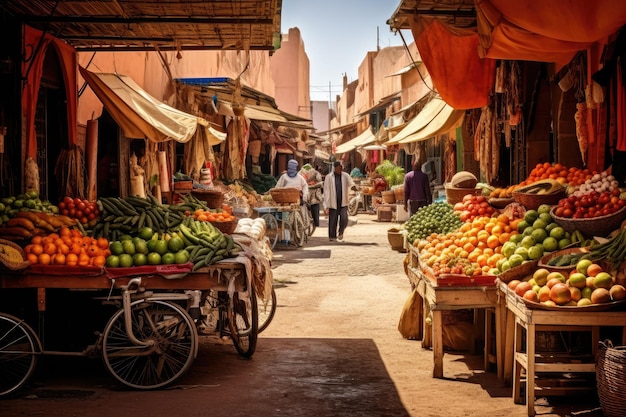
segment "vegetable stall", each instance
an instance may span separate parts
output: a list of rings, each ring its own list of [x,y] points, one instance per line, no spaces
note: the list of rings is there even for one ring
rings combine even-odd
[[[479,188],[471,184],[464,196],[453,204],[441,201],[422,208],[400,227],[406,237],[407,252],[405,270],[414,291],[414,306],[419,312],[414,338],[421,338],[423,347],[432,347],[435,363],[433,377],[443,377],[442,358],[444,347],[454,347],[454,320],[445,320],[446,310],[471,310],[469,329],[471,339],[465,350],[473,350],[478,338],[484,347],[486,369],[495,362],[499,378],[513,385],[513,400],[521,402],[521,385],[526,383],[526,402],[529,415],[534,415],[535,396],[563,395],[596,390],[596,359],[600,340],[609,339],[616,344],[626,342],[626,288],[626,196],[610,172],[597,172],[542,162],[519,184],[504,188]],[[408,312],[406,305],[401,322]]]

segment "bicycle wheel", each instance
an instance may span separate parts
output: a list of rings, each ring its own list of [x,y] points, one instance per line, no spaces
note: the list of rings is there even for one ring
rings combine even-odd
[[[280,233],[279,226],[277,221],[273,214],[263,214],[262,217],[266,224],[265,236],[270,240],[271,249],[274,249]]]
[[[258,319],[259,322],[258,327],[258,333],[260,333],[268,327],[274,316],[276,311],[277,306],[276,302],[276,293],[273,287],[270,296],[265,300],[261,300],[257,299]]]
[[[35,369],[39,350],[39,344],[34,332],[27,324],[16,318],[8,314],[0,313],[0,376],[0,397],[11,396],[21,389],[27,382],[32,375]]]
[[[301,211],[294,211],[289,214],[287,221],[291,228],[291,231],[293,235],[292,239],[296,246],[301,247],[304,243],[306,238],[306,234],[303,217]]]
[[[305,221],[306,227],[306,233],[308,237],[312,236],[316,229],[315,223],[314,223],[312,215],[309,208],[306,211],[306,217]]]
[[[237,351],[243,358],[250,358],[254,353],[256,346],[258,334],[258,311],[256,295],[254,289],[246,293],[248,297],[240,297],[242,293],[236,292],[233,296],[233,301],[232,306],[229,302],[229,307],[227,313],[229,326],[231,334],[230,335]]]
[[[359,198],[356,196],[350,199],[348,206],[348,215],[353,216],[357,215],[358,211],[359,203]]]
[[[149,346],[137,345],[130,340],[126,330],[124,310],[120,309],[111,318],[104,331],[102,352],[105,365],[113,377],[126,386],[137,389],[154,389],[163,387],[174,382],[188,370],[196,357],[198,346],[198,336],[193,320],[184,308],[173,302],[162,300],[139,300],[131,303],[132,334],[142,342],[155,341],[155,345]]]

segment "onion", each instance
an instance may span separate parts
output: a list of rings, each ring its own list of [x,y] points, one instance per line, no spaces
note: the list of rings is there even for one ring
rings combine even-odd
[[[590,179],[594,182],[595,182],[599,181],[602,177],[601,178],[600,174],[596,174]]]
[[[607,180],[612,182],[613,180],[614,182],[615,178],[613,175],[608,175],[607,178]]]

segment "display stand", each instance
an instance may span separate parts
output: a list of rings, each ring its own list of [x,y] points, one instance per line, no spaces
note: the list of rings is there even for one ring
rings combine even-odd
[[[538,386],[536,380],[537,375],[543,373],[595,373],[595,361],[600,335],[600,326],[616,326],[622,328],[622,340],[626,340],[626,319],[623,311],[600,311],[588,310],[572,311],[564,308],[562,312],[555,309],[548,310],[530,309],[523,300],[510,290],[505,283],[499,283],[502,303],[513,316],[514,330],[514,345],[505,347],[507,351],[511,351],[513,368],[513,399],[515,403],[521,403],[522,370],[525,370],[527,416],[535,416],[534,402],[536,394],[547,395],[564,395],[580,393],[582,391],[595,390],[595,386],[584,387],[576,386]],[[584,356],[560,355],[537,352],[536,348],[537,332],[541,331],[591,332],[591,355]]]
[[[424,274],[419,265],[417,248],[410,246],[410,261],[406,271],[412,288],[418,292],[420,301],[418,322],[421,328],[422,348],[428,348],[432,346],[434,363],[433,378],[443,378],[443,311],[452,310],[473,309],[477,318],[478,309],[486,309],[484,325],[485,338],[484,357],[484,366],[487,370],[491,362],[495,362],[500,376],[502,360],[500,353],[501,347],[500,332],[496,332],[495,358],[490,354],[494,347],[491,338],[491,313],[495,313],[496,329],[501,327],[501,310],[497,308],[497,289],[495,285],[452,286],[439,286],[436,281]],[[430,325],[425,318],[432,315],[432,322]],[[474,325],[484,327],[476,319]]]

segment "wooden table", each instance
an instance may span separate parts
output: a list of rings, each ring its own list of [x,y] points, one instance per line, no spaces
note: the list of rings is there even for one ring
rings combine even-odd
[[[525,302],[507,287],[506,283],[499,283],[502,304],[513,314],[515,323],[514,338],[514,345],[511,349],[513,356],[513,398],[516,403],[521,403],[521,372],[524,368],[526,372],[526,401],[528,416],[535,416],[534,404],[536,392],[541,392],[542,388],[536,387],[535,380],[537,373],[545,372],[558,373],[595,373],[595,360],[600,334],[600,326],[615,326],[622,327],[622,340],[626,342],[626,311],[595,311],[589,308],[576,311],[565,308],[561,311],[555,309],[545,310],[529,308]],[[536,335],[537,331],[590,331],[592,336],[592,355],[586,362],[580,358],[569,358],[562,356],[556,361],[548,361],[548,354],[536,353]],[[552,395],[563,395],[575,393],[581,389],[580,387],[559,387],[553,388],[543,394]],[[525,331],[525,344],[523,340]]]
[[[495,285],[479,286],[438,286],[437,282],[425,275],[419,265],[417,248],[410,246],[409,251],[410,261],[406,271],[412,287],[420,295],[420,315],[418,319],[422,330],[422,347],[427,348],[432,345],[434,362],[433,377],[438,378],[443,378],[443,329],[442,312],[448,310],[475,309],[484,309],[495,314],[496,329],[501,327],[501,309],[496,308],[498,300],[497,289]],[[485,322],[485,334],[484,367],[488,368],[490,362],[490,353],[492,349],[491,336],[492,331],[491,318],[487,316]],[[502,361],[501,352],[502,338],[501,332],[496,332],[496,356],[495,360],[499,376],[502,372],[501,367]],[[428,315],[432,315],[432,325],[425,319]]]

